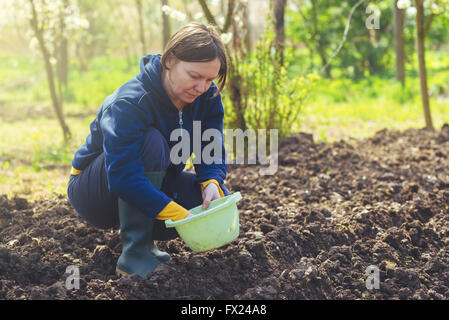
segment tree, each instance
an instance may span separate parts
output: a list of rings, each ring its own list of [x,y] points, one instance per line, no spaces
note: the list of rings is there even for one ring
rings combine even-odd
[[[140,0],[135,0],[136,7],[138,15],[139,27],[139,36],[142,48],[142,54],[145,55],[147,54],[146,42],[145,37],[145,31],[143,19],[144,13],[143,15],[142,5],[142,1]]]
[[[274,6],[275,28],[275,45],[276,51],[279,57],[280,65],[283,65],[284,56],[283,51],[284,53],[285,40],[284,21],[285,9],[287,0],[274,0]],[[314,3],[314,1],[311,2]]]
[[[71,137],[71,132],[64,118],[63,107],[63,93],[62,86],[66,84],[68,68],[68,39],[72,37],[77,31],[88,27],[87,22],[79,16],[76,3],[68,0],[56,0],[49,2],[42,0],[23,0],[14,2],[16,10],[28,10],[29,25],[34,36],[31,40],[31,47],[35,47],[42,57],[44,64],[53,108],[62,130],[64,141],[68,141]]]
[[[246,111],[246,120],[250,128],[271,130],[276,129],[280,139],[287,137],[292,131],[306,102],[316,83],[319,78],[317,74],[310,74],[306,76],[297,75],[293,77],[288,77],[287,71],[292,60],[291,50],[291,46],[287,44],[284,48],[284,60],[281,64],[279,53],[276,50],[276,38],[275,29],[271,25],[273,21],[271,17],[268,17],[268,22],[265,27],[265,31],[257,43],[256,47],[246,61],[242,63],[241,69],[243,76],[243,87],[245,91],[244,103]]]
[[[57,68],[58,78],[60,79],[59,84],[61,84],[65,87],[67,87],[67,81],[69,64],[68,45],[68,40],[66,36],[66,29],[67,25],[65,19],[69,5],[69,0],[62,0],[62,7],[59,14],[59,32],[57,35],[58,38],[57,43],[59,44],[55,49],[57,57]],[[60,93],[62,90],[60,87]]]
[[[71,138],[71,133],[69,128],[65,121],[62,109],[62,103],[61,92],[56,93],[55,76],[51,61],[51,55],[47,46],[44,38],[45,26],[45,18],[39,20],[39,15],[36,6],[36,0],[29,0],[30,7],[31,11],[31,16],[30,23],[36,37],[38,41],[41,52],[44,60],[46,72],[49,88],[54,110],[56,114],[61,127],[62,128],[64,140],[67,141]],[[41,9],[44,9],[45,3],[38,3],[41,5]]]
[[[397,80],[401,82],[404,87],[405,84],[405,45],[404,32],[404,28],[405,10],[398,8],[397,4],[398,0],[394,0],[394,37],[396,61],[396,76]]]
[[[246,130],[247,126],[245,118],[245,107],[243,102],[244,94],[242,91],[242,75],[238,65],[245,60],[247,53],[245,49],[244,41],[247,31],[243,29],[243,21],[247,16],[247,8],[245,2],[237,0],[228,0],[227,12],[223,20],[223,24],[218,24],[216,19],[209,8],[205,0],[198,1],[209,24],[216,26],[221,34],[226,40],[224,41],[231,61],[231,65],[229,79],[229,84],[230,96],[232,101],[233,111],[233,118],[231,122],[234,127]]]
[[[449,0],[431,0],[427,1],[421,0],[414,0],[414,8],[409,0],[401,0],[396,4],[400,8],[405,8],[414,9],[410,11],[415,12],[416,30],[416,43],[418,54],[419,73],[420,81],[421,97],[425,121],[426,127],[429,128],[433,128],[433,124],[430,106],[427,79],[427,71],[425,57],[425,40],[427,35],[436,16],[444,13],[447,14],[449,10]],[[426,10],[427,12],[427,19],[426,16]]]
[[[165,48],[165,47],[168,42],[170,38],[171,32],[169,16],[167,14],[164,10],[165,9],[163,8],[168,6],[168,0],[161,0],[162,8],[162,24],[163,44],[163,48]]]
[[[247,3],[242,1],[228,0],[228,10],[225,22],[224,28],[230,27],[230,33],[226,33],[227,28],[222,30],[223,34],[231,36],[230,46],[228,46],[228,50],[231,61],[231,71],[229,85],[234,114],[232,122],[235,127],[244,130],[248,128],[247,122],[245,116],[247,105],[244,100],[246,97],[245,89],[243,84],[244,80],[241,68],[242,63],[246,60],[248,52],[246,49],[245,40],[248,30],[244,28],[244,22],[247,16]]]
[[[210,24],[216,25],[222,34],[222,38],[225,43],[232,62],[232,68],[227,89],[230,94],[233,110],[231,124],[233,128],[238,128],[244,131],[248,128],[269,130],[276,129],[281,139],[291,132],[293,125],[297,119],[304,103],[317,79],[316,75],[310,75],[306,77],[300,77],[288,78],[287,73],[288,64],[291,60],[290,46],[284,44],[283,25],[281,14],[285,7],[286,1],[281,1],[277,11],[271,5],[264,33],[252,52],[248,52],[245,43],[246,32],[244,20],[247,15],[247,2],[228,0],[228,8],[226,16],[217,19],[212,13],[204,0],[199,1]],[[248,144],[245,140],[245,150],[250,152]],[[224,23],[217,26],[217,20],[221,20]]]
[[[425,45],[424,43],[425,35],[427,31],[424,25],[424,11],[423,0],[415,0],[415,4],[417,11],[416,15],[417,35],[417,44],[419,67],[420,84],[421,90],[422,103],[425,119],[426,127],[433,128],[433,126],[430,108],[428,89],[427,80],[427,73],[425,59]],[[427,19],[430,27],[431,16]]]
[[[388,16],[392,10],[391,3],[383,0],[374,2],[366,0],[350,0],[346,1],[332,0],[291,0],[287,13],[288,24],[286,30],[287,36],[295,42],[306,46],[310,57],[309,68],[315,68],[312,62],[317,55],[321,63],[321,71],[325,73],[326,77],[331,78],[330,65],[334,69],[339,69],[340,75],[347,76],[357,79],[385,71],[389,68],[389,57],[391,45],[391,19],[381,19],[379,28],[368,28],[366,24],[368,12],[374,10],[373,16],[380,14]]]
[[[89,27],[88,29],[84,29],[79,31],[76,38],[71,40],[74,44],[74,52],[76,55],[77,61],[82,71],[87,71],[90,62],[95,56],[102,55],[111,47],[110,40],[111,36],[115,38],[114,44],[123,42],[114,27],[114,24],[117,20],[115,12],[120,5],[120,2],[116,0],[101,1],[91,0],[77,0],[77,5],[80,11],[80,15],[86,20]],[[127,28],[122,28],[120,31],[126,32]],[[110,11],[113,6],[114,10]],[[134,19],[130,19],[129,20],[134,21]]]

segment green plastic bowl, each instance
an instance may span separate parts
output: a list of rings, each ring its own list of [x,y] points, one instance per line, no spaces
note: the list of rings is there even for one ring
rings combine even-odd
[[[234,240],[239,234],[239,213],[237,207],[236,202],[242,199],[240,192],[212,201],[208,209],[202,211],[202,205],[196,207],[188,211],[194,215],[178,221],[166,220],[165,223],[167,228],[175,227],[180,236],[189,248],[196,252],[206,251],[220,247]]]

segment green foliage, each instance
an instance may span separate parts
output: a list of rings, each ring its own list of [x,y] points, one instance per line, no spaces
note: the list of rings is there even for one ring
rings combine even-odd
[[[40,65],[35,63],[33,59],[26,57],[15,56],[10,54],[0,53],[0,59],[3,63],[0,63],[0,85],[2,89],[0,92],[0,102],[9,103],[13,103],[18,100],[23,102],[29,93],[30,88],[33,88],[35,83],[37,82],[40,71]],[[28,97],[27,101],[31,101],[31,97]]]
[[[73,68],[70,69],[68,79],[68,86],[65,91],[64,102],[68,104],[64,111],[69,111],[68,107],[81,109],[90,108],[96,108],[103,102],[104,98],[110,94],[121,85],[136,75],[139,71],[139,58],[133,58],[132,65],[130,69],[130,61],[124,58],[101,56],[91,60],[85,71],[80,66],[76,64],[76,59],[72,61]],[[43,71],[43,63],[35,58],[15,56],[7,54],[0,54],[0,58],[3,62],[0,65],[0,84],[5,90],[0,91],[0,102],[7,103],[13,105],[17,104],[21,105],[30,103],[34,105],[44,104],[48,104],[50,100],[50,96],[45,74]]]
[[[351,21],[347,39],[340,52],[331,63],[331,76],[336,77],[350,77],[354,79],[361,79],[374,75],[386,75],[390,76],[394,74],[393,6],[391,1],[381,0],[377,1],[366,1],[355,11]],[[287,10],[287,24],[286,31],[287,37],[297,44],[305,44],[308,53],[304,55],[303,64],[307,66],[307,70],[320,70],[325,63],[334,52],[342,38],[350,9],[358,0],[343,1],[333,0],[321,0],[309,1],[297,0],[293,2],[297,8]],[[449,22],[449,13],[444,11],[435,16],[428,34],[429,47],[440,48],[446,45],[449,38],[448,30]],[[413,15],[406,15],[404,32],[407,52],[406,59],[410,61],[410,57],[415,51],[415,19]],[[380,10],[379,29],[368,29],[365,23],[370,14],[366,12],[367,5],[374,5]],[[430,14],[427,9],[426,16]]]
[[[381,14],[379,29],[368,29],[365,24],[370,14],[366,13],[368,2],[361,5],[353,14],[347,39],[342,49],[332,62],[332,68],[338,68],[340,72],[337,76],[348,76],[356,79],[382,72],[387,69],[391,53],[392,41],[391,33],[392,23],[391,19],[392,13],[391,5],[385,5],[384,0],[375,3]],[[320,64],[309,64],[309,68],[313,70],[321,69],[329,59],[336,49],[343,36],[350,10],[359,0],[342,1],[332,0],[319,0],[315,1],[296,1],[297,9],[287,11],[287,36],[297,43],[304,43],[310,52],[310,56],[320,56]]]
[[[128,62],[124,58],[104,57],[99,57],[92,60],[89,65],[88,70],[84,71],[78,68],[72,69],[69,75],[69,86],[65,97],[65,101],[87,107],[100,106],[106,96],[111,94],[121,85],[133,77],[138,73],[139,61],[135,59],[134,64],[134,68],[130,70]]]

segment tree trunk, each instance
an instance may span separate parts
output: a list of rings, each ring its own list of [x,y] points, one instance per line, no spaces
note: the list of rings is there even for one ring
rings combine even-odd
[[[162,25],[163,31],[162,29],[163,37],[163,48],[165,48],[170,38],[171,33],[169,17],[170,16],[166,15],[162,10]],[[162,7],[163,6],[168,5],[168,0],[161,0]]]
[[[232,39],[230,43],[225,45],[231,61],[229,80],[227,85],[229,88],[232,105],[235,117],[232,121],[232,127],[244,130],[248,129],[245,118],[245,106],[242,99],[242,76],[239,72],[238,67],[239,62],[244,60],[246,52],[242,44],[243,42],[241,36],[242,30],[236,24],[233,14],[236,12],[241,13],[241,9],[240,5],[245,5],[235,0],[228,0],[228,6],[225,21],[223,26],[218,26],[215,18],[209,9],[205,0],[198,0],[208,23],[217,27],[221,33],[227,33],[231,27]]]
[[[397,80],[401,82],[402,86],[406,85],[405,84],[405,50],[404,27],[404,19],[405,17],[404,10],[398,8],[397,5],[398,0],[394,0],[394,40],[396,59],[396,76]]]
[[[60,80],[60,81],[66,88],[67,84],[68,80],[67,81],[68,73],[68,42],[66,38],[62,38],[64,39],[61,39],[61,44],[59,52],[58,67],[58,76]]]
[[[82,45],[77,45],[75,51],[78,61],[79,62],[81,71],[85,71],[84,72],[88,70],[88,62],[86,58],[85,57],[84,51],[88,50],[86,46]]]
[[[39,43],[40,47],[44,60],[51,98],[52,100],[54,109],[63,132],[63,137],[66,142],[71,138],[71,133],[69,128],[65,122],[64,116],[62,110],[62,106],[60,100],[57,95],[55,85],[54,74],[53,69],[50,62],[50,55],[45,45],[42,29],[39,27],[37,14],[34,2],[33,0],[29,0],[31,5],[32,15],[31,21],[31,26],[34,31]]]
[[[419,74],[420,78],[421,92],[422,102],[426,125],[427,128],[433,128],[430,107],[428,90],[427,81],[427,76],[425,60],[425,46],[424,39],[425,41],[424,24],[424,11],[423,0],[415,0],[415,4],[417,11],[416,17],[417,33],[417,43],[419,66]]]
[[[251,28],[250,13],[249,2],[245,4],[244,5],[244,17],[243,22],[244,20],[244,25],[243,27],[246,31],[245,37],[244,39],[245,43],[246,51],[249,55],[252,49],[252,43],[251,32],[252,32]]]
[[[59,104],[62,111],[65,88],[67,88],[68,66],[68,41],[66,36],[64,35],[66,26],[65,21],[66,9],[68,8],[69,4],[68,0],[63,0],[63,7],[59,14],[59,33],[56,39],[54,55],[57,59],[56,66],[56,70],[57,76],[56,81],[58,90]]]
[[[139,32],[140,40],[142,48],[142,54],[145,55],[147,54],[147,51],[145,37],[145,32],[143,19],[142,4],[141,0],[135,0],[139,23]]]
[[[276,51],[280,60],[280,65],[282,66],[284,62],[284,53],[285,39],[284,20],[285,12],[286,0],[274,0],[274,6],[275,28],[275,45]]]
[[[233,17],[236,15],[243,19],[242,14],[245,15],[245,4],[240,1],[229,0],[228,5],[228,13],[224,28],[230,27],[232,35],[232,40],[228,47],[228,52],[230,53],[231,61],[231,71],[229,84],[230,90],[230,95],[233,105],[235,116],[233,123],[234,128],[241,128],[244,132],[247,128],[245,116],[246,105],[243,100],[243,79],[238,67],[246,58],[246,50],[244,42],[245,35],[246,30],[242,29],[237,23],[236,19],[230,19],[231,15]]]
[[[188,6],[188,2],[190,1],[186,0],[182,0],[183,5],[185,13],[186,14],[189,21],[194,21],[194,18],[192,14],[191,10],[189,10]]]
[[[57,53],[57,65],[59,82],[65,86],[67,86],[68,66],[68,39],[64,36],[65,26],[65,10],[69,5],[68,0],[63,1],[64,8],[60,15],[60,44],[59,49]]]
[[[241,82],[242,84],[241,74],[234,73],[229,76],[230,97],[233,102],[234,110],[243,110],[244,108],[242,102]],[[235,119],[232,120],[234,128],[238,128],[244,131],[248,128],[247,127],[246,121],[244,116],[244,112],[235,112]]]

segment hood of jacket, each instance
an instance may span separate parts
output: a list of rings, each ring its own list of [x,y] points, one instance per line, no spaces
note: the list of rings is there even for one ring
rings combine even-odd
[[[147,92],[151,93],[152,98],[165,105],[174,111],[178,111],[176,107],[171,101],[162,83],[162,72],[163,68],[160,60],[162,55],[160,54],[150,54],[142,58],[140,62],[140,72],[135,78],[140,81]]]

